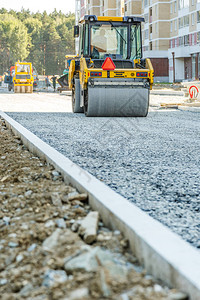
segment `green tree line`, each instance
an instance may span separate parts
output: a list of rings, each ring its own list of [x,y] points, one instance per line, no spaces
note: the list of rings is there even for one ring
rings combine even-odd
[[[19,12],[12,10],[8,11],[3,8],[0,11],[0,75],[4,72],[18,60],[30,62],[35,66],[39,74],[44,74],[48,75],[53,74],[62,74],[65,67],[65,55],[70,54],[74,54],[74,47],[73,28],[75,21],[74,13],[64,14],[60,11],[55,10],[49,14],[45,11],[42,13],[32,13],[28,10],[23,9]]]

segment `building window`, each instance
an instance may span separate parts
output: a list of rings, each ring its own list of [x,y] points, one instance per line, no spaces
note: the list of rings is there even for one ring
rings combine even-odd
[[[155,13],[157,17],[157,15],[158,5],[155,5]]]
[[[197,42],[199,45],[200,41],[200,32],[198,32],[197,35]]]
[[[175,31],[177,31],[177,20],[175,20],[174,23]]]
[[[172,33],[173,26],[173,22],[171,20],[170,25],[170,30]]]
[[[171,2],[170,7],[170,13],[174,12],[173,11],[173,7]]]
[[[148,6],[148,0],[144,0],[144,7]]]
[[[192,6],[194,6],[194,0],[192,0]]]
[[[185,35],[184,38],[184,46],[188,46],[189,44],[189,35]]]
[[[145,16],[144,17],[145,23],[148,23],[148,13],[143,15]]]
[[[197,14],[197,21],[199,24],[200,20],[200,11],[198,11]]]
[[[189,7],[189,0],[179,0],[178,4],[179,10],[183,9],[184,8]]]
[[[125,4],[125,12],[127,12],[127,4]]]
[[[190,26],[189,25],[189,15],[185,15],[187,16],[184,16],[184,27]]]
[[[174,12],[176,13],[177,6],[177,2],[175,0],[174,5]]]
[[[192,45],[196,44],[195,43],[195,34],[192,34]]]
[[[157,30],[155,30],[157,34],[158,32],[158,23],[155,24],[155,29]]]
[[[179,0],[179,10],[183,9],[184,5],[184,0]]]
[[[145,40],[148,39],[149,39],[149,30],[147,28],[144,32]]]
[[[183,37],[179,37],[179,46],[183,46],[184,42],[184,41]]]
[[[179,18],[179,29],[183,27],[183,18]]]
[[[192,25],[194,25],[194,14],[193,12],[191,16],[192,20]]]

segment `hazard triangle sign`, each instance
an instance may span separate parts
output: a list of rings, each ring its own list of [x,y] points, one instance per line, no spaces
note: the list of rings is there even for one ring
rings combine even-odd
[[[104,62],[102,66],[102,69],[105,70],[115,70],[116,67],[113,61],[110,57],[107,57]]]

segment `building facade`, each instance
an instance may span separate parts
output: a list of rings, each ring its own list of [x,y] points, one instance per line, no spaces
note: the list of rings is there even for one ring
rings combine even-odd
[[[155,72],[155,81],[170,82],[195,79],[199,78],[200,74],[200,0],[75,0],[77,4],[75,9],[80,11],[76,14],[76,20],[82,17],[86,14],[92,14],[102,16],[112,16],[131,15],[144,17],[145,21],[142,25],[143,51],[143,56],[151,59]]]
[[[175,1],[175,0],[170,2],[170,37],[168,54],[169,62],[169,81],[174,81],[172,80],[178,81],[192,79],[198,79],[200,76],[200,10],[200,0],[181,0]]]

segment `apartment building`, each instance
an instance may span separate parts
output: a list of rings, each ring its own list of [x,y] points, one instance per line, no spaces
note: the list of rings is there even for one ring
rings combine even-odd
[[[200,10],[200,0],[172,0],[170,3],[170,37],[168,54],[169,62],[169,81],[174,81],[172,80],[178,81],[190,79],[198,79],[200,76]]]
[[[164,82],[169,80],[169,67],[168,58],[169,38],[170,32],[169,28],[170,24],[169,17],[170,17],[169,0],[125,0],[125,5],[124,9],[125,15],[136,15],[144,17],[145,22],[142,26],[143,52],[143,56],[146,58],[151,58],[155,73],[155,80]]]
[[[200,77],[200,0],[76,0],[79,13],[80,18],[87,14],[91,14],[107,16],[133,15],[144,17],[145,21],[142,26],[143,48],[143,56],[151,59],[155,72],[155,80],[163,82],[171,81],[169,82],[194,79]]]
[[[75,0],[75,1],[80,3],[80,14],[82,18],[85,14],[87,14],[102,16],[121,16],[123,12],[124,2],[124,0]]]

